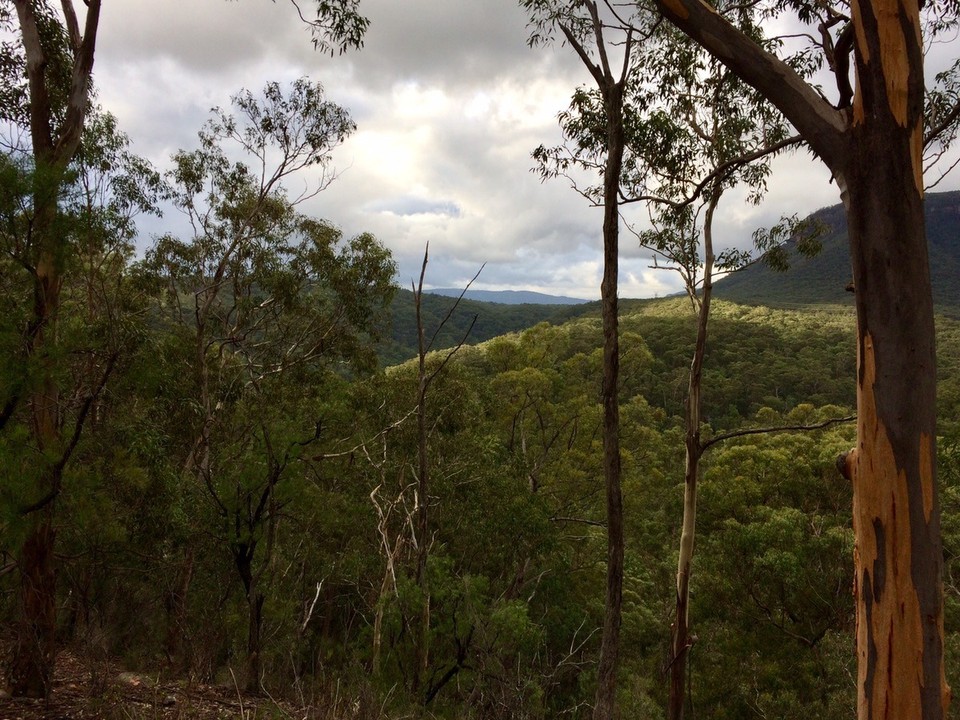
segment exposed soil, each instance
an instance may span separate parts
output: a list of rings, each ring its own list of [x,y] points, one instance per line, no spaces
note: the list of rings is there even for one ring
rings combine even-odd
[[[166,720],[211,720],[303,717],[303,713],[265,698],[251,697],[225,687],[171,680],[160,677],[122,671],[110,663],[85,660],[66,649],[58,654],[52,691],[49,700],[12,699],[0,693],[0,720]]]

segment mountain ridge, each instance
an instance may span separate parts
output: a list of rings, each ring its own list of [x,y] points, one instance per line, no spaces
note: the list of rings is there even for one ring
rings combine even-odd
[[[854,295],[846,289],[851,280],[851,266],[845,213],[841,204],[817,210],[809,216],[818,219],[828,228],[822,239],[822,251],[810,259],[797,253],[795,239],[786,242],[790,266],[785,272],[775,271],[762,261],[747,267],[715,282],[714,293],[717,298],[745,304],[786,307],[800,305],[841,304],[853,306]],[[925,200],[925,216],[934,303],[938,309],[960,311],[960,191],[928,194]]]
[[[462,289],[454,288],[436,288],[423,291],[427,293],[447,297],[458,297],[464,293],[464,299],[482,302],[510,305],[528,304],[539,305],[575,305],[586,304],[592,301],[583,299],[524,290],[480,290],[468,289],[465,293]]]
[[[717,299],[744,305],[786,309],[838,305],[853,309],[854,295],[846,289],[852,279],[845,213],[841,204],[824,207],[811,214],[826,226],[821,252],[811,258],[798,254],[795,239],[786,242],[790,267],[784,272],[775,271],[762,260],[714,282],[714,294]],[[599,313],[599,303],[524,291],[479,291],[468,291],[436,339],[434,349],[453,346],[465,339],[467,344],[476,344],[507,333],[523,330],[541,322],[562,323],[575,317]],[[927,232],[934,300],[938,313],[960,318],[960,191],[928,194],[925,203]],[[392,304],[392,319],[380,348],[381,361],[388,365],[403,361],[416,355],[416,325],[412,292],[400,288]],[[425,292],[423,302],[425,329],[432,334],[461,294],[461,289],[443,288]],[[621,316],[643,309],[674,298],[621,299]],[[479,299],[474,294],[513,299],[502,302]],[[540,297],[544,302],[517,302],[518,297]],[[475,319],[475,323],[468,336],[467,330]]]
[[[428,340],[436,333],[432,349],[451,347],[461,342],[472,345],[509,333],[526,329],[542,322],[561,323],[580,313],[590,304],[582,300],[577,305],[565,303],[500,303],[464,298],[457,304],[456,297],[462,292],[458,289],[453,297],[437,294],[433,291],[425,291],[420,305],[424,329]],[[390,307],[391,317],[378,351],[381,361],[385,366],[398,363],[416,355],[418,342],[414,296],[411,290],[398,288]]]

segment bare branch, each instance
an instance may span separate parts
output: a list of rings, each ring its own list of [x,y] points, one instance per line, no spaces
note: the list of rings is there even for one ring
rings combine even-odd
[[[368,440],[359,443],[346,450],[332,453],[325,453],[311,457],[314,461],[318,461],[350,456],[365,449],[368,443],[385,436],[393,430],[401,426],[411,416],[417,412],[416,408],[409,411],[402,417],[381,430]]]
[[[566,522],[582,524],[599,527],[604,527],[608,526],[605,522],[582,518],[555,516],[550,518],[551,521],[558,522]]]
[[[805,425],[793,425],[745,429],[722,434],[715,436],[709,440],[700,444],[700,448],[703,453],[715,444],[734,438],[752,435],[794,431],[807,431],[823,429],[832,425],[852,422],[856,420],[856,414],[846,417],[829,419],[820,423]]]
[[[77,17],[72,0],[62,0],[61,4],[69,37],[73,51],[76,52],[80,49],[82,38]]]
[[[561,23],[558,25],[569,43],[599,85],[603,87],[603,73],[600,67],[595,64],[590,58],[584,47],[565,24]]]
[[[425,380],[428,386],[433,380],[443,369],[457,352],[463,347],[472,331],[478,317],[475,315],[463,335],[460,341],[449,351],[440,364]],[[462,291],[456,302],[438,327],[431,340],[430,347],[440,330],[449,319],[459,303],[462,299],[467,291],[483,270],[485,266],[485,263],[467,284]]]

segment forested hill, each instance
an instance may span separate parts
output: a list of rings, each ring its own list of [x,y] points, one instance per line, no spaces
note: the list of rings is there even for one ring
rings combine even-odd
[[[744,304],[787,308],[811,305],[853,305],[853,294],[845,289],[851,281],[850,261],[845,214],[840,204],[813,213],[827,227],[822,250],[816,257],[806,258],[798,254],[790,240],[790,268],[785,272],[775,271],[761,261],[717,282],[714,291],[718,298]],[[477,320],[467,339],[468,344],[479,343],[504,334],[525,329],[544,321],[556,324],[598,311],[598,303],[564,304],[533,303],[511,304],[464,298],[435,340],[433,349],[452,347],[463,339],[475,316]],[[951,315],[960,314],[960,192],[930,193],[926,199],[927,232],[935,303],[941,311]],[[396,364],[417,355],[417,334],[413,295],[410,290],[399,289],[392,303],[390,325],[380,346],[379,354],[384,365]],[[437,328],[457,299],[448,295],[454,291],[443,289],[444,296],[425,292],[423,302],[424,326],[430,334]],[[636,303],[631,301],[624,305],[625,311]]]
[[[501,335],[522,330],[542,322],[561,323],[598,305],[594,303],[571,305],[524,303],[512,304],[486,302],[464,298],[459,303],[450,318],[438,333],[432,349],[453,347],[466,337],[467,344],[479,343]],[[378,352],[383,364],[388,366],[409,359],[417,354],[417,327],[413,291],[399,288],[391,304],[391,321]],[[424,292],[422,307],[423,322],[428,342],[456,302],[456,298]]]
[[[790,270],[778,273],[763,263],[757,263],[716,283],[715,292],[718,297],[742,303],[782,307],[827,303],[853,304],[853,294],[844,290],[851,279],[850,261],[845,218],[842,205],[835,205],[813,213],[830,229],[823,238],[823,249],[815,258],[804,258],[791,250]],[[935,304],[942,309],[960,309],[960,191],[926,195],[926,221]]]
[[[572,305],[585,304],[590,301],[577,298],[547,294],[533,291],[517,290],[503,290],[497,291],[468,289],[463,296],[467,299],[495,303],[514,305],[521,304],[552,305]],[[458,288],[434,288],[428,291],[431,294],[457,298],[463,291]]]

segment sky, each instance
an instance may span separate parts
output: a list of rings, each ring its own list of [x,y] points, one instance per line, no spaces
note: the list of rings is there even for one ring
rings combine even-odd
[[[598,300],[602,268],[601,213],[560,179],[543,182],[532,171],[531,153],[539,144],[554,145],[560,141],[557,119],[576,87],[591,80],[569,47],[528,48],[527,19],[515,0],[362,0],[361,9],[372,21],[362,50],[332,57],[316,52],[290,0],[193,0],[189,3],[151,0],[111,0],[102,10],[95,67],[99,103],[119,118],[120,128],[132,138],[134,151],[164,169],[173,151],[196,147],[196,134],[214,106],[229,107],[230,96],[244,88],[257,93],[269,81],[288,83],[303,75],[324,85],[327,98],[349,109],[359,129],[333,153],[338,180],[300,210],[335,223],[348,236],[370,231],[391,250],[398,265],[398,283],[408,287],[419,272],[425,245],[430,244],[427,287],[462,287],[484,266],[473,288],[526,290]],[[805,214],[840,201],[837,189],[822,166],[803,152],[777,160],[766,200],[760,207],[747,204],[743,194],[727,193],[718,212],[715,233],[720,245],[746,246],[754,229],[771,224],[784,214]],[[620,297],[659,297],[682,289],[676,273],[651,267],[650,256],[626,233],[621,240]],[[152,235],[177,224],[173,209],[161,220],[141,221],[143,247]],[[302,0],[304,12],[311,12],[313,0]]]

